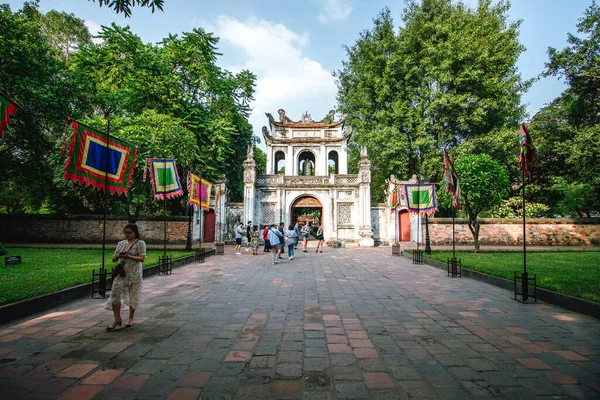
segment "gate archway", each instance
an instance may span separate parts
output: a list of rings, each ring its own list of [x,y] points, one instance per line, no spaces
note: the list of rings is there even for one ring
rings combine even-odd
[[[311,226],[315,224],[321,224],[323,217],[323,207],[321,203],[317,198],[307,195],[298,198],[291,204],[290,215],[291,218],[290,223],[295,224],[296,222],[307,223]]]

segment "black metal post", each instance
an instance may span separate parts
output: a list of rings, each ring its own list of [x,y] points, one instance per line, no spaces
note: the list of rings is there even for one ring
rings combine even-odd
[[[103,227],[102,250],[102,261],[101,265],[100,276],[104,275],[106,277],[105,259],[106,245],[106,234],[107,212],[108,203],[107,205],[108,178],[109,158],[110,128],[110,120],[107,114],[107,138],[105,150],[105,163],[104,186],[104,197],[103,201],[104,205],[103,216]],[[105,290],[106,280],[101,278],[99,282],[102,297],[106,296]]]
[[[188,214],[189,212],[188,221],[188,227],[186,241],[186,245],[185,249],[186,251],[190,251],[192,250],[192,246],[191,227],[192,221],[193,207],[192,205],[188,205]]]
[[[428,214],[425,214],[426,229],[425,244],[425,254],[431,255],[430,239],[428,225]]]
[[[455,209],[453,205],[452,208],[452,238],[453,236],[452,244],[452,248],[453,256],[454,260],[456,258],[455,251]]]
[[[525,203],[525,187],[526,183],[525,178],[525,168],[523,168],[522,177],[523,182],[522,193],[523,232],[523,264],[522,287],[522,296],[523,302],[527,301],[529,296],[528,283],[528,275],[526,265],[526,226]]]

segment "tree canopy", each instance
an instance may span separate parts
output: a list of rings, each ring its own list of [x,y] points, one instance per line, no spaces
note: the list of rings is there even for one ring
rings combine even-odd
[[[389,9],[384,9],[374,21],[374,27],[361,33],[355,44],[346,48],[348,59],[343,62],[343,68],[336,72],[339,106],[355,129],[353,152],[361,145],[367,146],[377,169],[372,176],[376,186],[372,192],[375,200],[380,201],[384,195],[384,180],[390,175],[409,177],[413,174],[425,175],[432,179],[441,179],[442,169],[441,149],[450,149],[493,133],[506,127],[517,125],[525,113],[519,99],[529,83],[521,78],[516,67],[517,59],[524,49],[518,42],[519,22],[509,22],[507,18],[508,3],[503,1],[494,4],[489,0],[481,0],[477,8],[471,9],[462,3],[449,0],[423,0],[422,2],[410,1],[402,14],[403,27],[395,28]]]
[[[201,28],[179,35],[171,35],[157,44],[146,44],[126,26],[103,26],[94,43],[82,20],[73,15],[51,11],[46,14],[39,13],[36,3],[26,3],[22,10],[13,13],[6,4],[0,7],[0,80],[3,91],[17,102],[20,107],[8,134],[10,138],[0,145],[0,165],[6,173],[0,179],[0,212],[98,212],[101,208],[100,196],[93,191],[62,180],[64,157],[59,154],[66,115],[105,131],[110,121],[111,134],[138,145],[140,149],[138,165],[129,196],[110,199],[112,212],[133,215],[153,212],[157,208],[148,187],[142,183],[142,167],[146,157],[167,157],[177,159],[180,176],[185,182],[185,171],[189,169],[214,182],[226,178],[232,201],[241,200],[243,187],[241,166],[248,146],[257,142],[248,119],[256,77],[247,69],[234,74],[217,66],[219,38]],[[169,202],[170,211],[176,214],[185,213],[184,199]]]

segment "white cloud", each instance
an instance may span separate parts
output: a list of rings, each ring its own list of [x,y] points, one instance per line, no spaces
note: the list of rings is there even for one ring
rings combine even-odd
[[[253,126],[255,135],[262,138],[261,127],[268,124],[264,112],[271,112],[277,119],[277,110],[283,108],[291,119],[300,120],[302,112],[307,111],[312,115],[314,120],[321,120],[335,105],[336,88],[333,75],[318,62],[303,55],[302,50],[309,45],[309,35],[305,33],[296,33],[281,24],[251,17],[245,22],[226,16],[220,16],[217,20],[216,32],[222,41],[240,49],[246,58],[241,67],[248,69],[257,75],[255,99],[250,120]],[[225,66],[230,70],[240,70],[240,64],[231,67]]]
[[[85,22],[84,22],[90,33],[93,36],[97,35],[100,32],[101,28],[100,24],[97,23],[91,20],[85,20]],[[102,39],[94,38],[91,40],[95,43],[100,43]]]
[[[354,7],[353,3],[347,0],[319,0],[320,8],[320,12],[318,18],[319,22],[325,24],[330,21],[341,21],[346,19],[349,15]]]

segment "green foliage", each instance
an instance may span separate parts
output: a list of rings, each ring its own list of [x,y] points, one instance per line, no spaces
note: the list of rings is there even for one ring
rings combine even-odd
[[[110,121],[111,133],[140,146],[138,167],[149,157],[177,158],[182,180],[188,168],[214,183],[225,176],[232,201],[241,201],[243,188],[242,165],[248,145],[257,144],[248,120],[256,76],[246,69],[234,75],[216,65],[218,37],[199,28],[180,36],[171,35],[158,44],[146,44],[127,27],[104,26],[98,35],[99,43],[93,43],[83,21],[72,14],[51,11],[44,15],[37,10],[37,3],[26,3],[23,10],[13,13],[7,5],[0,6],[0,88],[18,103],[19,108],[6,135],[10,137],[0,148],[0,167],[4,172],[0,180],[0,212],[99,212],[103,209],[102,195],[90,188],[62,182],[64,156],[59,154],[65,115],[87,122],[98,129],[107,130]],[[109,198],[109,213],[137,215],[141,212],[151,214],[158,211],[147,183],[142,182],[142,168],[137,168],[129,196]],[[185,214],[185,200],[180,199],[167,202],[170,214]],[[119,7],[125,13],[123,2],[105,2],[111,7]],[[125,2],[129,4],[146,6],[149,2]]]
[[[600,264],[600,252],[596,251],[582,252],[527,252],[527,269],[530,275],[537,274],[538,279],[537,283],[539,287],[559,292],[568,295],[600,303],[600,293],[598,289],[600,285],[600,269],[596,267]],[[509,253],[472,253],[462,252],[456,255],[462,259],[462,267],[501,277],[512,281],[514,271],[520,271],[523,267],[523,256],[521,252]],[[445,263],[452,254],[451,252],[433,252],[429,257]]]
[[[561,95],[537,113],[531,124],[531,129],[538,144],[538,167],[535,176],[538,184],[542,187],[539,200],[549,205],[555,213],[564,214],[590,215],[594,211],[600,211],[600,126],[600,71],[598,67],[600,60],[600,9],[594,0],[577,25],[580,36],[569,34],[567,40],[568,46],[559,51],[553,48],[548,49],[549,61],[543,76],[556,76],[564,79],[569,86]]]
[[[142,7],[146,7],[151,9],[152,13],[154,13],[156,9],[163,11],[164,0],[98,0],[100,7],[105,6],[111,8],[118,14],[123,13],[127,17],[131,17],[132,12],[131,7],[141,6]],[[95,2],[97,0],[90,0]]]
[[[266,157],[266,153],[261,150],[260,148],[254,146],[253,151],[254,159],[256,163],[256,170],[257,174],[265,174],[266,172],[266,163],[267,165]]]
[[[502,203],[491,210],[490,216],[500,218],[521,218],[523,214],[522,209],[522,197],[512,197],[502,201]],[[548,216],[549,207],[544,204],[530,202],[526,202],[525,212],[526,218],[539,218]]]
[[[500,205],[509,185],[507,173],[500,165],[487,154],[481,154],[462,157],[455,161],[454,165],[460,179],[460,183],[462,194],[462,206],[469,220],[469,228],[474,237],[475,250],[479,251],[479,242],[478,238],[480,225],[478,219],[479,215],[483,212],[488,211],[497,206]]]
[[[481,0],[473,11],[461,3],[448,0],[426,0],[421,2],[410,1],[403,15],[403,27],[396,33],[389,9],[384,9],[374,21],[373,29],[362,32],[354,45],[346,48],[348,59],[343,62],[343,68],[336,72],[340,110],[348,115],[348,120],[356,132],[349,147],[352,160],[356,159],[359,145],[367,146],[372,161],[376,168],[373,172],[373,200],[381,200],[386,187],[385,180],[391,174],[408,179],[412,174],[426,175],[432,180],[441,180],[443,171],[442,158],[439,154],[442,148],[451,148],[509,126],[517,126],[525,111],[520,104],[520,96],[530,83],[522,80],[516,69],[516,61],[524,49],[518,42],[519,22],[507,22],[508,3],[503,1],[493,4],[488,0]]]
[[[90,282],[92,269],[99,270],[102,262],[101,249],[47,248],[22,248],[8,247],[8,255],[21,255],[23,264],[3,269],[0,284],[0,305],[8,304],[21,300],[50,293],[77,285]],[[146,261],[142,264],[146,268],[156,264],[159,256],[163,254],[163,250],[148,250]],[[168,255],[175,259],[193,254],[193,252],[175,251],[168,251]],[[111,268],[115,265],[110,259],[112,255],[112,249],[107,249],[105,256],[105,268]]]
[[[7,248],[2,245],[2,243],[0,243],[0,256],[2,256],[8,253],[8,252]]]

